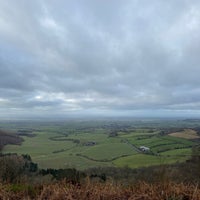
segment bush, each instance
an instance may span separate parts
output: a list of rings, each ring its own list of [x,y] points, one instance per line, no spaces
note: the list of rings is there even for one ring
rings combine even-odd
[[[28,155],[19,156],[16,154],[7,154],[5,155],[1,155],[0,158],[0,180],[3,182],[19,182],[22,176],[27,175],[28,175],[33,172],[37,172],[38,168],[37,164],[36,164],[31,161],[31,157]]]
[[[67,179],[65,180],[68,182],[75,183],[79,183],[81,179],[82,178],[86,176],[85,173],[79,171],[73,168],[71,169],[46,169],[46,170],[44,169],[40,170],[40,174],[44,176],[45,175],[50,174],[57,180]]]

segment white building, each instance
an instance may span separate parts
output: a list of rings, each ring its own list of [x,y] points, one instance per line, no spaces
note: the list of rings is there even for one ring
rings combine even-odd
[[[144,152],[146,152],[150,151],[150,148],[144,146],[140,146],[139,149]]]

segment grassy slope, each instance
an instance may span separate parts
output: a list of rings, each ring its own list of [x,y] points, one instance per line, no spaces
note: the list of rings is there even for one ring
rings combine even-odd
[[[34,162],[38,163],[40,167],[47,168],[45,167],[58,168],[75,167],[78,169],[84,169],[89,167],[104,166],[122,166],[137,167],[153,165],[158,165],[162,163],[172,163],[178,161],[182,161],[188,158],[180,155],[190,155],[191,152],[188,147],[194,143],[185,139],[168,136],[160,136],[156,134],[159,132],[150,133],[146,130],[142,129],[129,134],[121,132],[118,137],[110,137],[102,131],[95,131],[78,134],[74,133],[67,136],[60,135],[59,139],[63,139],[63,141],[56,141],[49,139],[53,137],[59,136],[56,132],[56,128],[49,128],[48,131],[36,132],[37,136],[32,138],[24,137],[25,140],[21,146],[9,145],[4,148],[4,153],[13,152],[21,154],[30,154]],[[153,152],[164,151],[160,154],[163,158],[157,156],[141,154],[137,154],[132,146],[124,142],[124,140],[128,140],[132,144],[136,146],[144,145],[150,147]],[[86,146],[83,144],[90,141],[94,141],[98,144],[94,146]],[[80,144],[73,143],[73,141],[67,141],[64,139],[76,139],[80,140]],[[111,160],[120,156],[124,156],[127,155],[127,157],[122,157],[112,161]],[[174,149],[178,147],[184,149]],[[109,162],[99,162],[104,160]]]
[[[70,141],[55,141],[48,139],[58,135],[52,133],[50,134],[46,132],[36,132],[37,136],[32,138],[24,137],[24,141],[25,140],[21,146],[13,145],[8,145],[4,148],[3,153],[9,153],[11,152],[21,154],[30,154],[34,162],[38,163],[40,167],[46,168],[49,167],[54,168],[58,168],[75,167],[79,169],[84,169],[89,167],[108,166],[112,166],[111,162],[105,163],[92,161],[82,157],[76,155],[90,149],[91,147],[83,146],[82,144],[78,145]],[[105,140],[106,136],[103,134],[84,134],[78,135],[74,135],[66,138],[71,138],[75,139],[79,138],[82,142],[80,143],[90,141],[95,139],[100,143]],[[57,151],[57,153],[52,153]]]
[[[185,161],[186,157],[174,156],[166,157],[168,156],[157,156],[141,154],[136,154],[138,155],[133,155],[117,159],[118,160],[114,161],[114,164],[119,167],[127,167],[125,166],[132,168],[145,167],[153,165],[169,164],[170,163]]]
[[[125,155],[129,155],[134,154],[137,152],[130,146],[124,143],[119,143],[119,142],[117,143],[110,143],[98,145],[92,147],[83,152],[83,155],[85,155],[89,157],[97,160],[101,160],[105,159],[110,160],[114,158],[119,157]]]

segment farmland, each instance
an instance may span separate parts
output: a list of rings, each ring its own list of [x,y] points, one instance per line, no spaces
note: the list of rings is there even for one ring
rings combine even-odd
[[[50,122],[0,122],[1,129],[16,133],[24,140],[21,145],[6,145],[3,150],[3,153],[29,154],[34,162],[38,163],[39,167],[44,168],[64,168],[73,167],[81,170],[94,167],[127,167],[134,168],[171,163],[182,162],[188,159],[191,155],[191,148],[199,142],[198,129],[200,122],[186,121],[160,121],[156,120],[152,121],[136,121],[126,120],[122,121],[112,120],[83,121]],[[144,146],[150,149],[148,152],[143,152],[139,146]]]

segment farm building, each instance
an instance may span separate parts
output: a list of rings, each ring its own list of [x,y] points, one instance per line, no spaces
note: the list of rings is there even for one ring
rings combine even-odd
[[[150,148],[144,146],[140,146],[139,149],[144,152],[146,152],[150,151]]]
[[[86,142],[85,145],[86,146],[92,146],[96,145],[96,142],[94,141],[88,141],[90,142]]]

